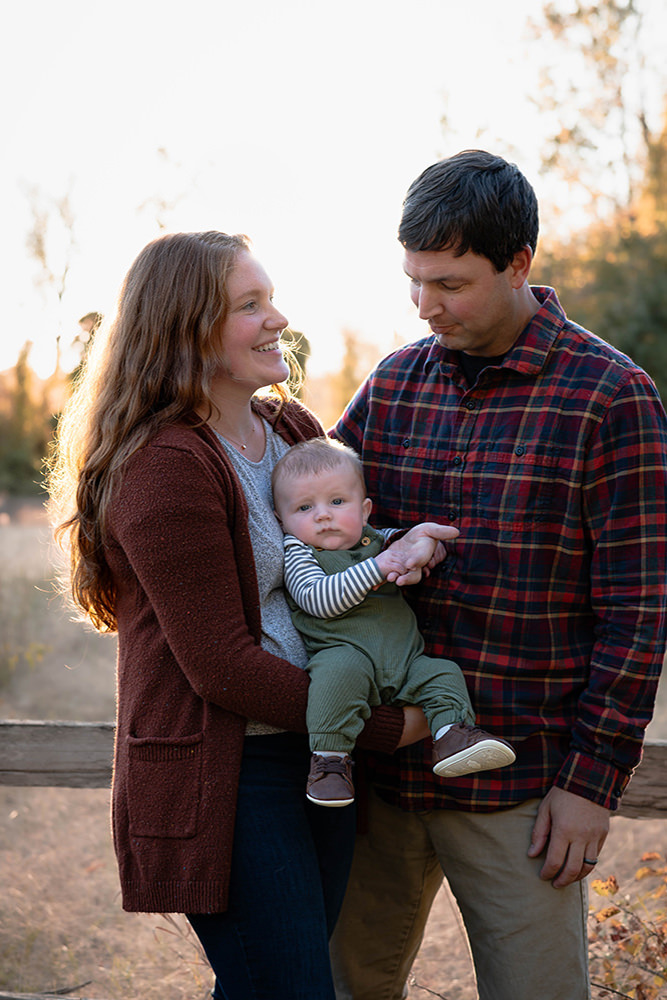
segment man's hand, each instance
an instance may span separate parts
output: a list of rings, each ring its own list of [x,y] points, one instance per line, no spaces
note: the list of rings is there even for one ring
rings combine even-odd
[[[551,881],[555,888],[562,888],[584,878],[592,871],[594,866],[584,860],[596,861],[609,832],[610,814],[609,810],[583,797],[553,786],[543,799],[539,808],[528,853],[528,857],[538,857],[547,846],[545,861],[540,873],[542,880]]]
[[[381,555],[386,557],[387,572],[380,562],[380,568],[388,580],[402,586],[416,583],[436,565],[444,559],[446,552],[443,542],[457,537],[460,533],[455,527],[431,522],[424,522],[413,527],[400,538],[392,542]]]

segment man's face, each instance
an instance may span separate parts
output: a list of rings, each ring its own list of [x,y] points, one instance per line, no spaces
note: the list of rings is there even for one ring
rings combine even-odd
[[[526,324],[519,293],[527,278],[526,264],[530,266],[530,252],[527,248],[515,256],[511,264],[502,272],[498,272],[487,258],[469,251],[457,257],[452,250],[430,251],[405,251],[404,269],[411,281],[411,297],[422,319],[426,320],[439,343],[446,348],[480,356],[498,356],[508,351]]]

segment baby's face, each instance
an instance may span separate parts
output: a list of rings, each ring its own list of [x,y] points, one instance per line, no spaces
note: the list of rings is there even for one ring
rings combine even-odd
[[[365,498],[361,483],[353,468],[344,463],[334,469],[324,471],[316,475],[306,475],[278,481],[274,494],[275,507],[284,531],[319,549],[333,550],[350,549],[358,543],[368,519],[372,505],[370,499]]]

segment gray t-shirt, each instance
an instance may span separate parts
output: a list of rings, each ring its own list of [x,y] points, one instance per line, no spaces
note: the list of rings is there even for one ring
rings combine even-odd
[[[249,530],[254,554],[260,601],[262,626],[261,645],[263,649],[302,668],[306,665],[308,658],[300,635],[293,624],[284,591],[284,550],[283,533],[274,514],[271,486],[272,471],[279,458],[289,449],[289,445],[275,432],[267,422],[263,421],[266,434],[266,451],[260,462],[252,462],[219,434],[219,438],[240,480],[249,507]],[[281,731],[265,724],[249,721],[246,731],[249,736]]]

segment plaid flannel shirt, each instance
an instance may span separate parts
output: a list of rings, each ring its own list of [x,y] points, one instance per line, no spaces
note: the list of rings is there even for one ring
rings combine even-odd
[[[626,356],[567,319],[552,289],[532,289],[542,306],[499,366],[486,368],[470,389],[453,355],[430,337],[408,345],[383,360],[365,382],[331,433],[362,454],[375,523],[402,528],[427,519],[457,525],[461,537],[447,544],[447,557],[425,582],[408,590],[430,655],[455,659],[464,671],[480,726],[511,741],[518,754],[514,766],[446,781],[432,776],[429,741],[395,753],[368,757],[371,779],[384,797],[406,809],[456,808],[482,811],[502,808],[545,793],[552,784],[614,809],[640,756],[644,730],[651,716],[665,648],[667,569],[667,419],[651,379]]]

